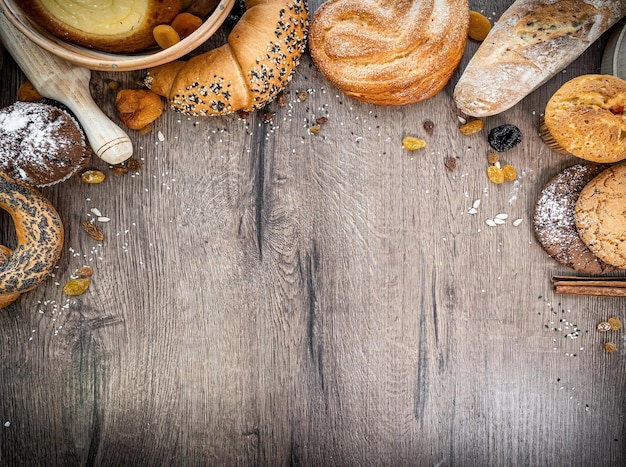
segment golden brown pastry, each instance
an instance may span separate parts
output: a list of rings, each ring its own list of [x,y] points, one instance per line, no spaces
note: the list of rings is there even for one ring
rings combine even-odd
[[[191,58],[188,62],[175,61],[149,70],[145,81],[148,88],[167,99],[170,107],[183,113],[195,115],[218,115],[261,108],[278,94],[290,80],[293,71],[298,64],[305,47],[308,24],[308,13],[307,2],[303,0],[246,0],[247,9],[228,37],[227,44]]]
[[[152,30],[157,25],[171,22],[183,7],[183,0],[92,0],[88,2],[77,0],[22,0],[18,4],[30,18],[52,34],[65,40],[85,47],[112,53],[125,53],[141,51],[155,44]]]
[[[322,5],[313,15],[309,35],[309,48],[314,63],[335,86],[352,98],[377,105],[401,105],[415,103],[432,97],[446,85],[459,64],[465,50],[469,21],[468,0],[443,0],[437,1],[415,0],[331,0]]]
[[[588,74],[579,76],[567,82],[551,97],[546,106],[541,132],[543,140],[552,148],[560,152],[571,154],[589,161],[604,163],[612,163],[626,159],[626,81],[611,75]]]
[[[455,88],[454,96],[458,109],[471,116],[482,117],[498,114],[512,107],[572,62],[606,31],[626,14],[626,0],[516,0],[503,14],[495,24],[466,67]]]
[[[17,240],[17,247],[12,251],[1,247],[0,272],[0,309],[13,302],[18,295],[34,288],[51,275],[61,255],[64,236],[64,228],[59,214],[49,201],[37,189],[16,181],[0,171],[0,209],[6,210],[13,219]]]
[[[610,167],[603,171],[584,187],[575,205],[575,220],[577,229],[581,239],[596,256],[606,263],[619,268],[626,268],[626,209],[626,163],[621,163]]]

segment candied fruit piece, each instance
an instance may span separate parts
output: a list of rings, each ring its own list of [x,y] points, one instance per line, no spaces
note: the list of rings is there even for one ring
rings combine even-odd
[[[481,131],[484,127],[484,121],[477,119],[468,122],[464,124],[460,127],[460,132],[465,135],[470,135]]]
[[[502,168],[503,175],[505,181],[513,181],[517,178],[517,174],[516,170],[513,166],[509,164],[505,164]]]
[[[488,138],[488,142],[493,149],[498,152],[503,152],[513,148],[521,142],[521,131],[515,125],[509,124],[504,124],[492,129],[489,133]]]
[[[487,159],[488,163],[493,164],[498,163],[500,159],[499,154],[497,153],[490,153],[489,155],[488,153]]]
[[[94,169],[90,169],[85,171],[81,175],[81,179],[84,183],[93,184],[97,184],[101,183],[106,179],[106,175],[102,171]]]
[[[495,184],[500,184],[504,182],[505,178],[504,179],[504,174],[502,169],[494,165],[492,165],[487,168],[487,175],[490,181]]]
[[[486,38],[492,27],[492,26],[489,20],[479,12],[470,10],[469,15],[469,25],[468,36],[472,39],[478,41],[482,41]]]
[[[411,136],[407,136],[403,138],[402,143],[403,147],[408,150],[415,150],[424,148],[426,145],[426,141],[421,138]]]

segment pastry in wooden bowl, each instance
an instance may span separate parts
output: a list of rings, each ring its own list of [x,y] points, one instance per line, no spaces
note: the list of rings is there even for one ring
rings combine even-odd
[[[448,0],[432,1],[418,0],[394,2],[390,1],[330,0],[322,5],[313,15],[309,35],[309,47],[312,59],[318,68],[336,87],[354,99],[378,105],[402,105],[416,103],[432,97],[446,85],[457,67],[465,51],[469,22],[468,0]]]
[[[611,75],[588,74],[579,76],[565,83],[548,101],[541,127],[541,135],[545,143],[556,151],[573,155],[592,162],[611,163],[626,159],[626,116],[624,112],[626,107],[626,81]]]
[[[454,98],[459,110],[471,116],[482,117],[498,114],[512,107],[563,69],[578,57],[607,30],[626,15],[626,0],[516,0],[499,18],[466,67],[454,90]]]
[[[259,109],[275,98],[289,81],[305,49],[308,26],[308,6],[305,0],[245,0],[246,11],[230,33],[226,44],[193,57],[188,61],[175,61],[149,69],[145,81],[146,86],[156,93],[166,98],[170,107],[180,112],[193,115],[212,116]]]
[[[76,0],[23,0],[18,3],[23,11],[35,22],[54,35],[70,42],[89,48],[111,53],[128,53],[141,51],[155,44],[153,33],[154,27],[160,24],[169,24],[183,8],[183,0],[98,0],[87,2]]]

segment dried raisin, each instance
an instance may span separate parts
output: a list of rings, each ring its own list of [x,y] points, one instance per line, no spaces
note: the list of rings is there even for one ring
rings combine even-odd
[[[424,148],[426,145],[426,141],[421,138],[411,136],[407,136],[403,138],[402,143],[403,147],[408,150],[415,150]]]
[[[102,171],[94,169],[84,171],[81,175],[81,180],[85,183],[92,184],[96,184],[101,183],[105,180],[106,176]]]
[[[500,184],[504,182],[504,174],[502,170],[498,167],[494,165],[492,165],[487,168],[487,175],[490,181],[495,184]]]
[[[512,165],[508,164],[507,164],[503,166],[502,165],[502,170],[505,182],[506,181],[513,181],[517,178],[517,174],[516,170]]]
[[[465,135],[470,135],[481,131],[484,127],[484,121],[476,119],[468,122],[464,124],[460,127],[460,132]]]
[[[503,152],[513,148],[521,142],[521,131],[515,125],[509,124],[504,124],[492,129],[489,133],[488,138],[488,142],[493,149],[498,152]]]
[[[423,127],[427,134],[432,135],[434,132],[434,122],[431,121],[431,120],[427,120],[423,123]]]
[[[614,331],[617,330],[621,329],[621,320],[617,317],[613,317],[608,319],[608,323],[610,327],[610,330]]]
[[[86,292],[89,288],[91,280],[86,277],[84,278],[78,278],[70,279],[63,287],[63,291],[66,295],[71,296],[75,296],[80,295]]]

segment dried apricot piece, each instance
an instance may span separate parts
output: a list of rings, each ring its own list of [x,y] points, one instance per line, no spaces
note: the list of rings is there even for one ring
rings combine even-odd
[[[484,127],[484,121],[477,119],[468,122],[464,124],[460,127],[460,132],[465,135],[470,135],[481,131]]]
[[[153,27],[153,35],[156,42],[161,48],[166,49],[178,43],[181,39],[177,31],[170,25],[165,24],[161,24]]]
[[[116,98],[116,107],[120,120],[129,128],[135,130],[139,130],[147,126],[159,117],[163,112],[163,104],[160,97],[151,90],[143,89],[125,89],[118,92]]]
[[[471,39],[478,41],[482,41],[486,38],[492,27],[492,26],[488,19],[480,13],[476,11],[469,11],[469,27],[468,34]]]
[[[174,30],[178,33],[180,40],[181,40],[187,37],[197,30],[202,24],[202,19],[195,15],[187,12],[183,12],[178,14],[170,24]]]
[[[403,147],[408,150],[415,150],[424,148],[426,145],[426,141],[421,138],[411,136],[407,136],[403,138],[402,143]]]
[[[495,184],[500,184],[504,182],[504,174],[502,169],[494,165],[492,165],[487,168],[487,175],[490,181]]]
[[[43,97],[34,86],[31,82],[27,80],[23,83],[22,83],[18,89],[17,96],[18,100],[24,102],[36,102],[43,99]]]
[[[503,173],[504,179],[506,181],[513,181],[517,178],[517,174],[516,170],[513,166],[509,164],[505,164],[501,169]]]

